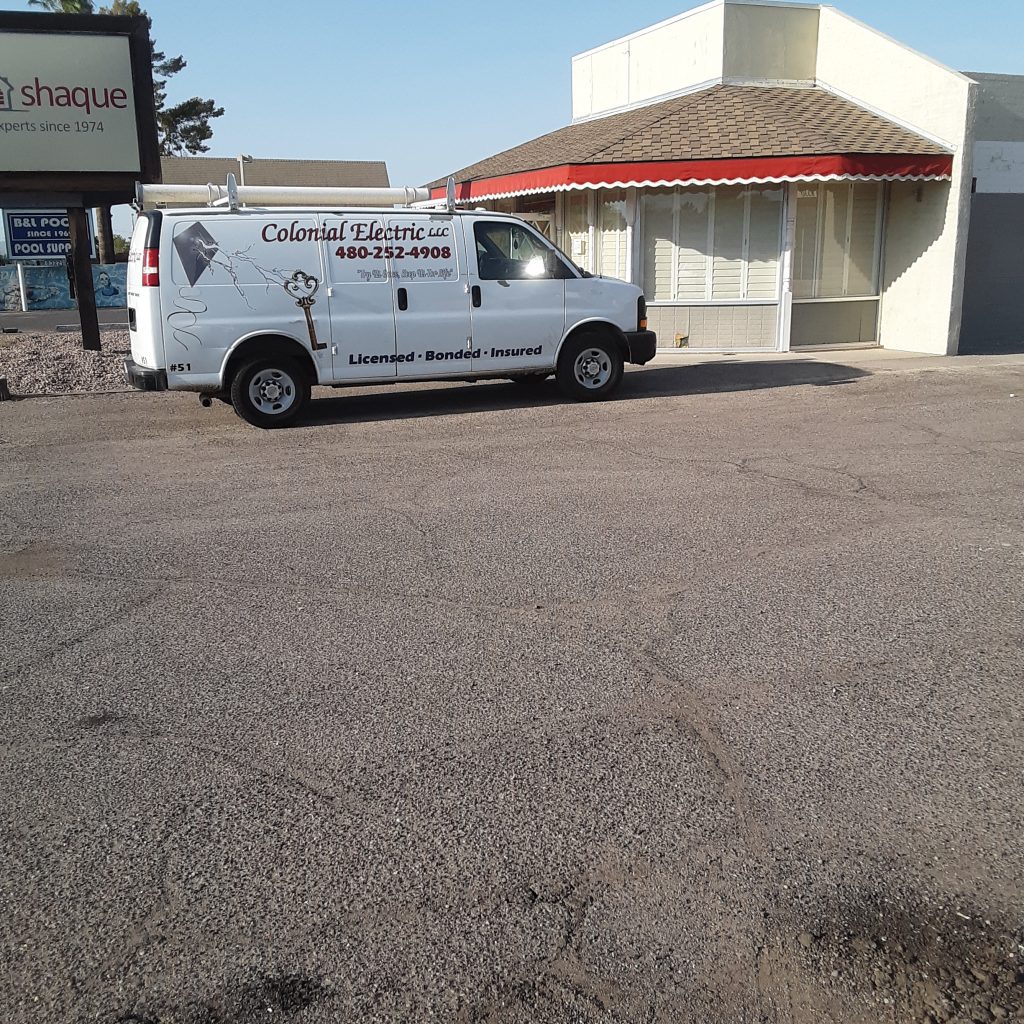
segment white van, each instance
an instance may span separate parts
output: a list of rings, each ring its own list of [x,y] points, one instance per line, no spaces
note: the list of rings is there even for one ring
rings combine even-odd
[[[604,399],[618,387],[625,362],[644,364],[655,355],[656,336],[647,330],[645,300],[637,286],[584,273],[532,226],[511,216],[488,212],[406,208],[281,208],[244,206],[154,210],[140,214],[132,237],[127,279],[132,358],[124,364],[129,383],[142,390],[189,390],[230,401],[240,416],[257,427],[281,427],[295,420],[309,400],[311,385],[348,386],[431,380],[510,379],[532,385],[554,373],[563,392],[580,400]]]

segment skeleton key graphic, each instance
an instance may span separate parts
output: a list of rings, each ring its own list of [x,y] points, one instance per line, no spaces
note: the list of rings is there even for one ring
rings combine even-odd
[[[287,294],[295,300],[297,306],[302,309],[305,315],[311,346],[314,351],[325,349],[327,345],[318,341],[314,322],[311,311],[311,307],[315,302],[315,295],[319,287],[319,280],[301,270],[296,270],[291,277],[283,282],[283,287]]]

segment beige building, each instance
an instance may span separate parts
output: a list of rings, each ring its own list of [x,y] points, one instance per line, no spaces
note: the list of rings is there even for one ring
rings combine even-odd
[[[210,183],[224,184],[229,173],[234,174],[239,184],[272,186],[277,185],[312,187],[386,187],[390,185],[386,164],[382,161],[359,161],[268,159],[253,157],[182,157],[166,156],[161,158],[162,181],[166,184],[199,185]]]
[[[1022,198],[1024,172],[1002,173],[1007,160],[1024,170],[1024,78],[959,74],[827,6],[746,0],[717,0],[572,58],[572,124],[455,172],[459,201],[517,212],[549,234],[586,271],[630,279],[646,290],[650,322],[662,346],[714,350],[786,350],[798,347],[876,345],[943,354],[958,351],[962,307],[974,311],[973,296],[963,297],[977,148],[992,158],[982,180]],[[1004,287],[997,304],[1015,302],[1024,280]],[[992,283],[989,279],[987,318],[993,320]],[[1002,139],[993,150],[977,140]]]

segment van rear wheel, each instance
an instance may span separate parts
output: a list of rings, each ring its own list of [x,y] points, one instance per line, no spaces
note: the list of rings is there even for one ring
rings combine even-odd
[[[304,369],[294,360],[286,356],[261,356],[244,364],[232,380],[230,390],[231,403],[238,415],[251,424],[266,429],[283,427],[293,423],[310,399],[310,383]]]
[[[559,356],[556,377],[560,390],[568,397],[582,401],[592,401],[604,399],[613,393],[621,381],[623,374],[623,359],[616,340],[607,333],[591,332],[567,340]]]

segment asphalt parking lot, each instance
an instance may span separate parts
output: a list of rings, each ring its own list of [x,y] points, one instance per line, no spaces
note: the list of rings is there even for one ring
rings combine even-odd
[[[0,829],[0,1003],[2,1020],[237,1024],[250,1021],[723,1022],[993,1021],[1020,1017],[1024,1003],[1024,786],[1024,358],[946,362],[939,370],[834,362],[650,366],[627,374],[621,399],[593,407],[522,395],[510,384],[433,386],[322,397],[305,427],[271,433],[248,428],[224,405],[203,411],[194,396],[137,394],[28,400],[0,405]]]

